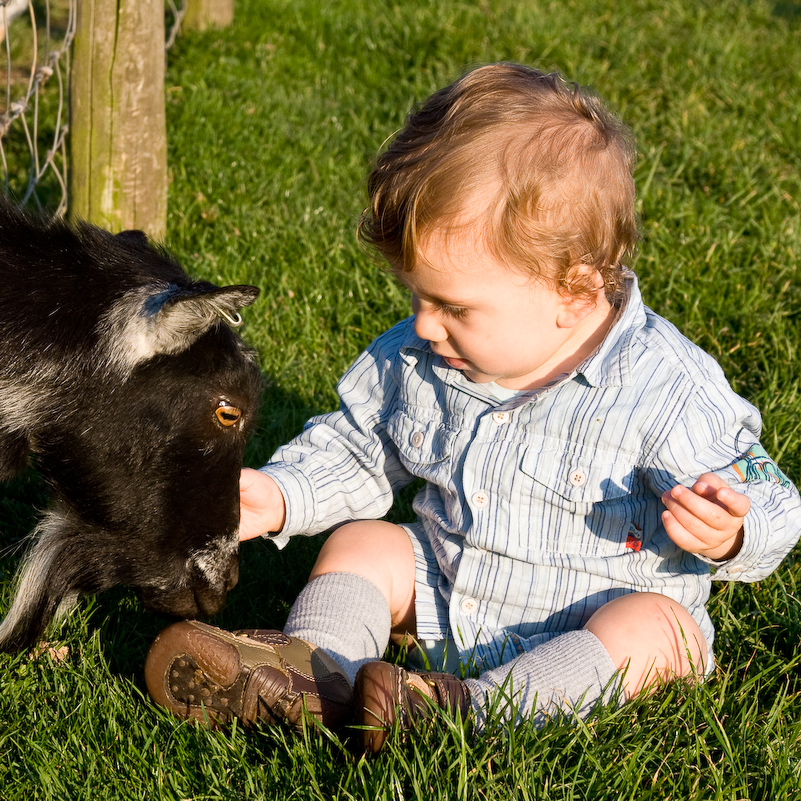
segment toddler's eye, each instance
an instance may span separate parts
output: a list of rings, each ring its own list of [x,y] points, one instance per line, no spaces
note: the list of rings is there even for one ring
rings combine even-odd
[[[445,304],[441,304],[439,308],[441,313],[446,316],[456,319],[462,319],[467,315],[468,309],[461,307],[452,306]]]

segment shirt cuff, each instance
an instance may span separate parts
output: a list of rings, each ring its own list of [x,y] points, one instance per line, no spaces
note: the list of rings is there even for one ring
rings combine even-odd
[[[286,510],[285,524],[280,532],[269,532],[262,536],[271,541],[280,549],[284,548],[292,536],[308,532],[312,527],[316,509],[315,499],[311,484],[304,474],[291,464],[283,462],[269,463],[259,471],[271,477],[277,484],[284,498]]]
[[[772,572],[773,566],[767,567],[760,564],[764,559],[764,547],[769,529],[769,521],[757,506],[753,504],[743,523],[743,540],[741,549],[735,556],[727,560],[715,560],[696,554],[697,558],[711,567],[713,580],[735,580],[751,582],[761,580]]]

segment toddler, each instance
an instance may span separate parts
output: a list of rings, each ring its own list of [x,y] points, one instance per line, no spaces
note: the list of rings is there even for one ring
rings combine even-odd
[[[146,677],[152,697],[182,717],[300,723],[305,709],[330,728],[357,722],[368,750],[378,750],[395,725],[406,728],[438,706],[484,727],[490,706],[504,718],[541,724],[554,715],[587,716],[597,703],[618,703],[677,677],[702,677],[712,671],[713,626],[705,609],[711,579],[755,581],[769,575],[796,542],[801,524],[798,492],[761,447],[759,412],[730,389],[717,363],[642,303],[635,275],[624,266],[637,238],[631,133],[593,97],[553,75],[515,64],[494,64],[473,70],[417,107],[373,168],[360,233],[411,293],[413,315],[375,340],[340,380],[340,410],[314,418],[259,471],[244,470],[241,479],[241,540],[262,534],[282,548],[292,536],[330,530],[307,584],[295,602],[283,632],[263,630],[229,633],[194,621],[175,624],[160,635],[147,658]],[[404,526],[382,521],[397,491],[417,477],[424,482],[414,501],[415,520]],[[390,640],[408,645],[420,671],[380,661]]]

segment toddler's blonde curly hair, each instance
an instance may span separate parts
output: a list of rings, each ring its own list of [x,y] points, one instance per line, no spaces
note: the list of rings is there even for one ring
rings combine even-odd
[[[594,271],[601,273],[607,298],[615,304],[621,295],[625,260],[638,240],[632,172],[635,155],[632,133],[589,92],[566,82],[558,73],[546,74],[520,64],[500,63],[479,67],[436,93],[409,114],[404,127],[378,157],[368,180],[369,205],[359,223],[359,236],[383,256],[393,271],[412,271],[418,262],[420,241],[433,231],[455,229],[464,225],[463,212],[469,199],[481,198],[482,219],[466,221],[480,226],[480,235],[490,252],[512,268],[522,269],[572,295],[593,298],[597,292]]]

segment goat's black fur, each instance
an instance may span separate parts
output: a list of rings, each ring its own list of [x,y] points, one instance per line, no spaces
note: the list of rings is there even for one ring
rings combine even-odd
[[[179,616],[214,615],[238,576],[239,474],[246,439],[257,410],[260,375],[253,356],[225,321],[235,321],[240,308],[253,302],[259,290],[250,286],[220,287],[191,280],[175,262],[138,232],[110,233],[88,225],[45,224],[0,203],[0,480],[6,480],[26,466],[30,452],[53,497],[20,569],[12,605],[0,627],[0,652],[29,647],[39,638],[54,615],[76,597],[121,584],[136,587],[147,607]],[[219,409],[232,410],[233,418],[217,415]]]

